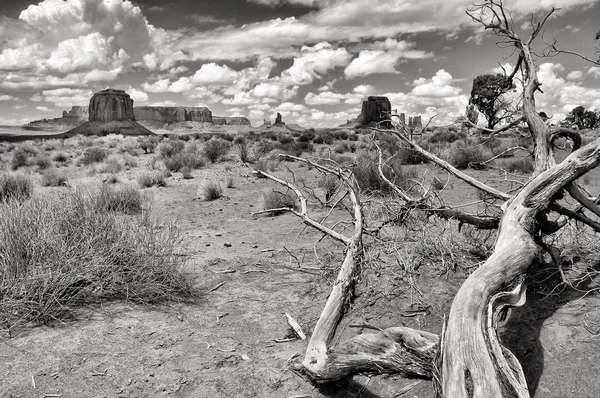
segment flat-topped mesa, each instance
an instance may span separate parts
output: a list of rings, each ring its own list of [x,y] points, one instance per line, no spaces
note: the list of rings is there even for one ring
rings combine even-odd
[[[105,135],[112,134],[135,135],[153,135],[155,134],[135,121],[133,109],[133,100],[124,90],[110,89],[105,89],[94,94],[90,100],[89,109],[89,121],[86,122],[64,133],[64,136],[69,137],[79,134],[88,135]]]
[[[201,122],[212,123],[213,121],[212,112],[206,107],[168,107],[146,106],[142,106],[140,107],[134,107],[133,112],[136,120],[141,121],[154,121],[167,123],[182,122],[188,121],[193,122]]]
[[[89,122],[101,122],[124,121],[126,120],[135,121],[133,109],[133,99],[124,90],[110,89],[105,89],[94,94],[90,100],[89,109]]]
[[[213,121],[214,125],[220,125],[220,126],[224,125],[245,126],[245,125],[250,126],[251,124],[249,119],[245,117],[221,117],[215,116],[214,118],[213,116]]]
[[[359,116],[356,121],[356,127],[368,126],[376,123],[380,123],[390,118],[391,104],[388,98],[384,96],[369,96],[366,101],[363,101],[360,115]],[[381,124],[384,127],[390,127],[390,122]]]

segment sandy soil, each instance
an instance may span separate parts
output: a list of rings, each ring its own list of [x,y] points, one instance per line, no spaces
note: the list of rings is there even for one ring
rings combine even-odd
[[[272,183],[254,178],[248,169],[232,160],[192,172],[195,178],[184,181],[177,172],[168,179],[168,187],[145,189],[153,194],[155,211],[162,220],[175,222],[186,234],[185,254],[189,256],[189,269],[197,278],[202,295],[195,304],[176,304],[152,308],[120,303],[107,304],[84,310],[76,321],[21,330],[16,337],[0,339],[0,397],[237,397],[394,397],[396,392],[415,381],[393,376],[359,377],[321,391],[287,369],[287,361],[294,355],[302,355],[307,343],[299,340],[282,343],[275,343],[289,333],[283,312],[289,312],[308,332],[313,327],[326,299],[342,248],[327,240],[313,248],[321,236],[305,228],[291,214],[272,217],[251,215],[260,208],[260,193],[275,188]],[[600,298],[596,295],[582,297],[571,290],[544,298],[547,292],[530,292],[527,306],[514,311],[503,333],[503,339],[523,363],[532,394],[536,397],[597,397],[600,392],[600,334],[592,334],[600,323]],[[367,324],[381,328],[400,325],[415,327],[438,333],[453,296],[467,275],[465,269],[441,274],[439,264],[421,264],[410,277],[412,284],[399,271],[394,256],[407,255],[422,241],[422,231],[398,230],[398,252],[388,245],[380,246],[381,257],[365,268],[355,302],[341,324],[338,341],[370,330],[350,326],[354,324]],[[212,202],[199,201],[199,185],[208,179],[220,181],[223,188],[227,178],[233,178],[234,188],[224,188],[224,197]],[[140,155],[140,167],[120,172],[121,183],[133,183],[139,170],[145,167],[153,155]],[[423,381],[401,396],[425,398],[434,395],[429,381]],[[456,200],[467,200],[463,186],[453,188]],[[290,163],[291,168],[309,179],[312,172]],[[425,308],[424,312],[415,316],[406,309]],[[102,176],[87,177],[81,171],[82,179],[101,181]],[[287,250],[303,261],[300,268]]]

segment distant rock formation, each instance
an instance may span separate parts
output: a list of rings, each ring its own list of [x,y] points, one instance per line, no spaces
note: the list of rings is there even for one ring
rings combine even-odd
[[[237,126],[250,126],[251,124],[249,119],[245,117],[220,117],[216,116],[212,118],[212,122],[216,125],[223,126],[225,125],[230,126],[232,125]]]
[[[374,123],[378,123],[388,119],[391,111],[391,104],[388,98],[383,96],[369,96],[367,100],[363,101],[360,115],[359,116],[356,121],[356,127],[368,126]],[[383,127],[391,127],[390,122],[386,123],[383,123]]]
[[[411,128],[415,129],[416,128],[422,128],[421,116],[419,115],[420,116],[415,116],[409,117],[408,127]]]
[[[63,111],[62,118],[69,118],[82,119],[87,121],[89,118],[89,107],[85,106],[72,106],[71,110],[69,111]]]
[[[124,90],[110,89],[105,89],[94,94],[90,100],[89,109],[89,122],[102,122],[125,121],[125,120],[136,121],[133,112],[133,99]]]
[[[277,113],[276,119],[274,125],[281,126],[285,125],[285,124],[282,120],[282,115],[279,113]]]
[[[265,127],[270,126],[272,125],[271,121],[267,119],[264,119],[263,121],[263,125],[260,127]]]
[[[80,134],[89,135],[103,135],[112,134],[135,135],[155,135],[150,131],[135,121],[133,110],[133,100],[124,90],[108,89],[95,93],[90,100],[89,109],[89,121],[64,133],[68,136]]]
[[[191,121],[196,122],[205,122],[210,123],[213,121],[212,112],[206,107],[166,107],[142,106],[133,108],[134,116],[137,121],[154,121],[167,123]]]

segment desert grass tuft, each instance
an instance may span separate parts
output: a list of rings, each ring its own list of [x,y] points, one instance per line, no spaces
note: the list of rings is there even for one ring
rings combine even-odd
[[[141,212],[145,207],[145,199],[142,193],[129,184],[121,187],[116,187],[104,184],[103,184],[98,191],[93,197],[95,206],[98,211],[109,212],[118,212],[132,214]]]
[[[42,180],[41,182],[42,186],[51,187],[67,186],[68,179],[64,171],[60,171],[53,167],[52,167],[45,170],[42,174]]]
[[[200,188],[202,199],[206,201],[212,201],[217,199],[221,197],[223,192],[221,187],[219,183],[214,181],[210,180],[202,184]]]
[[[531,158],[524,158],[522,159],[514,158],[512,159],[503,159],[498,162],[501,169],[505,170],[510,173],[516,173],[516,172],[525,174],[529,174],[533,173],[535,166]]]
[[[26,201],[32,194],[34,185],[32,179],[27,175],[19,173],[0,173],[0,201],[5,202],[14,200],[17,201]]]
[[[220,138],[214,137],[207,141],[204,145],[202,149],[203,155],[209,160],[213,163],[217,162],[220,158],[228,153],[231,145],[230,142]]]
[[[84,151],[82,158],[80,160],[81,164],[86,165],[90,165],[104,161],[108,155],[107,151],[100,147],[90,147]]]
[[[263,210],[274,210],[268,213],[274,216],[281,214],[285,212],[285,210],[275,210],[278,209],[297,209],[297,204],[293,197],[289,194],[276,191],[272,191],[268,192],[263,192],[262,197],[262,204]]]
[[[182,243],[180,233],[172,226],[160,225],[147,214],[143,216],[125,216],[112,212],[97,211],[97,192],[70,191],[35,197],[21,203],[14,201],[0,204],[0,325],[10,332],[25,324],[42,324],[74,316],[74,310],[83,306],[109,300],[124,300],[145,304],[152,304],[194,297],[193,280],[184,271],[185,259],[178,255]]]
[[[141,187],[146,188],[154,186],[158,186],[163,187],[167,185],[166,180],[166,176],[164,172],[156,170],[154,171],[144,171],[138,175],[137,181]]]

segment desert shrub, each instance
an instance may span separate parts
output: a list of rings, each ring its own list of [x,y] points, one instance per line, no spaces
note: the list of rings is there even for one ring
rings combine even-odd
[[[81,137],[77,143],[77,146],[84,147],[89,147],[94,145],[96,141],[96,138],[92,136],[83,136],[85,137]]]
[[[287,193],[283,193],[278,191],[272,191],[268,192],[262,192],[262,204],[263,210],[274,210],[274,211],[269,212],[269,214],[274,215],[278,215],[285,212],[285,210],[275,210],[273,209],[297,209],[297,205],[294,197]]]
[[[222,189],[219,183],[214,181],[209,180],[202,184],[200,188],[202,198],[206,201],[210,201],[218,199],[222,196]]]
[[[281,151],[288,154],[299,157],[305,152],[310,153],[314,150],[313,144],[309,142],[293,142],[286,145],[280,145]]]
[[[158,146],[157,149],[161,157],[166,158],[171,157],[176,154],[182,152],[185,148],[185,143],[179,140],[174,139],[170,139],[161,142]]]
[[[285,134],[278,137],[278,140],[280,144],[285,145],[290,143],[294,141],[294,138],[288,135],[285,135]]]
[[[466,137],[466,133],[460,132],[455,132],[449,131],[445,129],[438,129],[429,139],[429,143],[435,144],[436,143],[451,143],[457,141]]]
[[[235,137],[233,141],[233,144],[237,145],[246,143],[246,140],[244,136],[239,135]]]
[[[98,172],[103,173],[115,174],[121,172],[123,168],[123,166],[120,161],[116,158],[114,157],[110,157],[106,162],[100,165],[97,169]]]
[[[247,143],[246,144],[245,140],[236,143],[234,142],[235,153],[236,153],[241,163],[251,163],[253,159],[250,158],[250,156]]]
[[[414,150],[404,147],[400,147],[397,153],[397,158],[402,164],[409,165],[413,165],[426,163],[430,161],[420,153]]]
[[[139,303],[151,304],[193,297],[193,280],[182,270],[186,260],[177,254],[182,246],[181,234],[172,226],[160,225],[149,217],[124,217],[111,212],[97,211],[95,192],[67,191],[59,194],[36,197],[23,203],[11,202],[0,205],[0,323],[11,329],[29,322],[44,323],[70,316],[76,307],[105,300],[127,300]]]
[[[179,172],[182,168],[186,167],[192,169],[199,169],[205,165],[205,160],[196,153],[185,152],[181,152],[173,155],[164,159],[163,162],[167,170],[174,172]]]
[[[138,175],[137,181],[141,187],[146,188],[154,186],[158,186],[162,187],[166,186],[166,177],[164,172],[160,171],[144,171]]]
[[[134,157],[129,154],[124,154],[122,158],[124,166],[127,168],[133,168],[137,167],[138,163]]]
[[[231,145],[229,141],[219,138],[214,137],[207,141],[204,145],[202,149],[203,155],[213,163],[217,162],[220,158],[228,153]]]
[[[316,136],[313,140],[313,143],[316,144],[323,144],[324,142],[324,137],[322,135],[318,135],[320,136]]]
[[[307,129],[303,131],[299,137],[297,138],[298,142],[304,142],[306,143],[311,141],[316,137],[315,130],[311,128],[312,129]]]
[[[147,154],[154,153],[159,141],[159,137],[147,136],[149,137],[144,137],[138,140],[139,143],[139,147]]]
[[[434,176],[433,180],[432,181],[431,186],[434,190],[438,191],[443,189],[445,185],[437,176]]]
[[[83,165],[89,165],[102,162],[108,155],[107,151],[100,147],[90,147],[84,151],[83,155],[80,161]]]
[[[110,211],[132,214],[141,212],[144,206],[144,198],[140,192],[132,186],[126,185],[118,188],[109,185],[103,184],[97,193],[93,197],[93,201],[95,208],[99,211],[109,212]]]
[[[453,146],[449,151],[447,155],[447,161],[458,169],[465,169],[470,168],[480,170],[488,168],[487,164],[483,163],[492,157],[491,154],[480,146],[466,147]]]
[[[0,173],[0,202],[6,202],[12,200],[23,201],[29,198],[32,194],[34,185],[32,180],[28,175],[17,173]]]
[[[11,161],[11,166],[13,170],[15,170],[21,167],[29,166],[30,162],[30,156],[26,151],[21,148],[17,148],[13,153],[13,157]]]
[[[69,158],[67,154],[60,152],[56,154],[55,154],[53,158],[53,159],[55,162],[64,163],[68,162]]]
[[[339,182],[338,177],[328,174],[320,178],[317,182],[317,186],[323,189],[325,193],[325,200],[328,201],[333,197],[339,186]]]
[[[335,140],[344,140],[348,139],[348,132],[345,130],[334,130],[330,133]]]
[[[355,142],[359,140],[359,135],[353,132],[348,134],[348,138],[346,138],[350,141],[354,141]]]
[[[387,193],[392,191],[392,188],[380,177],[377,162],[376,160],[364,157],[357,160],[353,170],[354,175],[361,190],[370,193]],[[417,170],[412,167],[403,165],[397,160],[390,165],[384,165],[383,170],[384,174],[388,180],[406,192],[412,192],[415,187],[413,180],[418,180],[418,175]]]
[[[513,173],[517,172],[525,174],[531,174],[534,170],[535,166],[531,158],[527,158],[519,159],[518,158],[508,159],[503,159],[498,162],[500,168],[508,172]]]
[[[55,168],[47,168],[42,174],[42,183],[41,181],[42,186],[56,187],[61,186],[66,186],[68,179],[64,171],[60,171]]]
[[[184,179],[189,179],[193,178],[192,174],[192,170],[190,167],[186,166],[183,166],[180,171]]]

